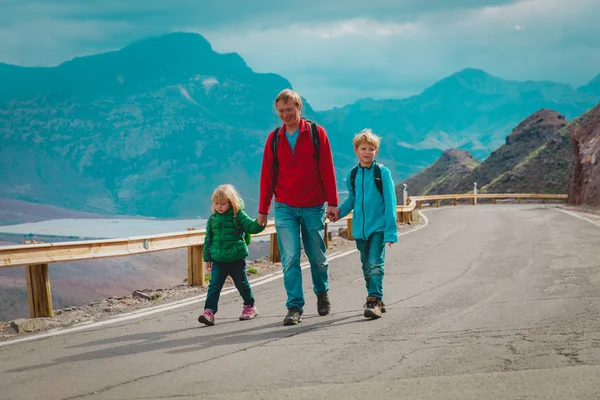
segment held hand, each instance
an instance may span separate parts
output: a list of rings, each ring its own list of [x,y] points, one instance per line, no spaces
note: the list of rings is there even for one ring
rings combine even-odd
[[[386,242],[389,248],[390,247],[391,247],[393,243],[394,242]]]
[[[332,206],[328,206],[326,212],[326,216],[333,222],[335,222],[337,220],[336,216],[339,216],[339,211],[337,208],[337,207]]]
[[[267,214],[263,214],[259,213],[257,219],[257,223],[262,226],[266,226],[267,222]]]
[[[212,270],[212,261],[207,261],[206,263],[205,261],[206,267],[207,272],[211,272]]]

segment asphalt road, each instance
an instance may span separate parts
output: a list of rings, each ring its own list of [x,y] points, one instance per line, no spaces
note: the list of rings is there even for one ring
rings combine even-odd
[[[543,205],[478,205],[440,208],[423,212],[429,224],[404,236],[388,252],[384,288],[388,311],[381,320],[365,320],[362,314],[366,295],[357,252],[330,261],[332,314],[318,317],[308,269],[303,276],[307,301],[303,322],[297,326],[283,326],[285,294],[280,278],[254,288],[260,315],[253,321],[238,321],[242,302],[236,292],[222,297],[215,327],[200,326],[196,320],[204,302],[116,323],[28,342],[0,346],[0,400],[35,399],[341,399],[600,399],[600,226]]]

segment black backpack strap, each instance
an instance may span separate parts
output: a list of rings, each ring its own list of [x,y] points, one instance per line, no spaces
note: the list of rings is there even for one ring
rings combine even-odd
[[[214,236],[214,227],[215,213],[213,212],[210,217],[209,220],[210,228],[210,236],[209,234],[210,241],[210,245],[212,245],[212,241]]]
[[[279,167],[278,156],[278,149],[279,137],[280,127],[278,127],[274,130],[271,144],[271,148],[273,156],[272,174],[273,188],[273,192],[275,195],[275,190],[277,183],[277,179]]]
[[[374,163],[374,176],[375,184],[378,190],[383,197],[383,189],[382,178],[381,165],[375,162]]]
[[[236,228],[236,235],[240,235],[240,236],[244,234],[244,230],[239,220],[239,218],[237,214],[234,214],[233,217],[233,221]]]
[[[355,195],[355,182],[358,170],[359,165],[355,165],[351,171],[350,176],[350,181],[352,190],[354,195]]]
[[[311,137],[315,151],[315,157],[318,162],[320,155],[320,145],[319,138],[318,125],[314,122],[310,120],[306,120],[309,124],[311,132]]]
[[[277,150],[279,139],[279,135],[280,127],[276,127],[273,133],[272,143],[271,141],[271,147],[274,159],[274,162],[278,163],[277,154]]]

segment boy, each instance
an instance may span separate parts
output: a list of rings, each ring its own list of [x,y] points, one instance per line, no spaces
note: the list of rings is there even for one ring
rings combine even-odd
[[[396,208],[396,201],[395,188],[389,169],[375,162],[381,139],[369,129],[365,129],[357,134],[353,140],[354,150],[359,160],[359,164],[351,169],[348,173],[346,181],[348,192],[348,197],[339,207],[335,214],[334,219],[342,218],[354,210],[353,219],[353,235],[355,239],[357,248],[360,252],[363,272],[368,294],[365,306],[364,317],[374,319],[380,318],[385,310],[383,302],[383,282],[386,245],[390,246],[397,241]]]

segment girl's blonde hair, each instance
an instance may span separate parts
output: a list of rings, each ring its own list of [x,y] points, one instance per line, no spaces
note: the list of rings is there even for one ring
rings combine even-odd
[[[213,204],[212,211],[215,212],[215,203],[228,202],[232,208],[235,216],[243,207],[241,197],[233,185],[229,184],[225,184],[217,187],[214,191],[212,197]]]

